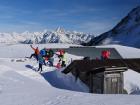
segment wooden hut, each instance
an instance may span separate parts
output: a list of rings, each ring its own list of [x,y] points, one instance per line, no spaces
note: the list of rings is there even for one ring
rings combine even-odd
[[[72,47],[68,48],[64,48],[65,51],[71,54],[73,54],[79,56],[87,56],[94,60],[87,60],[89,59],[81,60],[75,60],[62,72],[66,74],[70,72],[76,77],[76,79],[78,78],[89,87],[89,92],[100,93],[118,94],[123,93],[123,87],[124,83],[123,76],[123,72],[127,70],[129,68],[136,71],[140,73],[140,59],[123,59],[119,53],[117,52],[115,48],[105,48],[87,47]],[[101,53],[103,50],[107,50],[111,52],[110,59],[104,61],[102,60],[95,60],[97,58],[101,59]],[[56,50],[58,49],[53,49]]]
[[[114,59],[110,60],[104,60],[106,61],[98,60],[76,60],[71,63],[71,64],[62,72],[66,74],[70,72],[77,78],[80,78],[89,88],[89,92],[94,93],[99,93],[114,94],[118,94],[123,93],[123,72],[127,70],[127,65],[121,60],[117,60]]]

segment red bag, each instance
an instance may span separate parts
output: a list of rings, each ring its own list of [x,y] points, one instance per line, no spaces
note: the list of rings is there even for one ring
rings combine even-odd
[[[56,66],[56,68],[60,69],[61,68],[61,64],[58,62]]]

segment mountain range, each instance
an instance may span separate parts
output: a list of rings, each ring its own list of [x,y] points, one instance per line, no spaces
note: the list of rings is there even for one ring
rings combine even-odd
[[[56,30],[48,31],[50,30],[45,30],[42,32],[30,32],[26,31],[22,33],[15,33],[17,32],[9,33],[0,33],[0,43],[6,43],[11,44],[16,43],[31,44],[35,43],[36,44],[55,43],[61,43],[76,44],[80,44],[88,46],[95,45],[100,45],[115,44],[119,44],[121,45],[135,47],[140,48],[140,6],[137,6],[137,7],[131,10],[128,14],[128,15],[123,18],[115,27],[108,31],[96,37],[95,38],[93,34],[88,34],[81,32],[71,31],[67,31],[60,27],[59,26]]]
[[[65,31],[63,28],[59,27],[56,30],[52,31],[45,30],[42,32],[30,32],[26,31],[22,33],[15,33],[17,32],[9,33],[0,33],[0,43],[5,43],[12,44],[10,43],[14,44],[16,43],[31,44],[37,44],[54,43],[62,43],[77,44],[86,43],[90,41],[94,36],[93,34],[87,34],[82,32],[70,31]]]
[[[109,31],[102,34],[96,37],[92,38],[92,40],[85,44],[83,45],[99,45],[114,44],[118,44],[126,46],[130,46],[140,48],[140,6],[138,6],[128,13],[128,15],[121,20],[114,28]]]

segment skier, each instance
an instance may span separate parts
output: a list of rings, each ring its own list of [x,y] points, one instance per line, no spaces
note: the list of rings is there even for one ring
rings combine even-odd
[[[35,51],[33,52],[35,53],[31,54],[30,59],[34,56],[38,62],[38,60],[39,51],[38,47],[34,48],[34,46],[33,48],[31,44],[30,47]]]
[[[45,61],[41,54],[38,55],[39,66],[38,71],[42,72],[42,66],[43,64],[46,65]]]

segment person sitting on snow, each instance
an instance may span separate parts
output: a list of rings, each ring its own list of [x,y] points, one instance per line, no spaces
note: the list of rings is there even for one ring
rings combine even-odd
[[[35,51],[33,52],[35,53],[31,54],[30,59],[34,56],[38,62],[38,60],[39,51],[38,47],[34,48],[34,46],[33,48],[31,44],[30,47]]]

